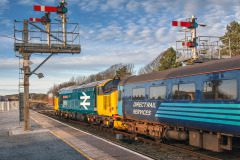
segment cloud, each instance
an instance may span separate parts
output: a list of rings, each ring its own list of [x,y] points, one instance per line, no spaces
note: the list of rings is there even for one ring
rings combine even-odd
[[[236,6],[234,8],[235,13],[236,21],[238,21],[239,24],[240,22],[240,5]]]
[[[88,11],[93,11],[99,8],[98,6],[100,5],[100,1],[96,0],[90,0],[92,1],[84,0],[82,2],[81,0],[78,4],[81,10]]]
[[[98,55],[81,55],[66,56],[60,55],[54,56],[41,67],[37,72],[38,73],[42,72],[46,76],[42,79],[38,79],[33,75],[30,80],[31,88],[30,86],[32,92],[45,92],[55,83],[60,83],[69,80],[72,76],[76,77],[82,75],[88,75],[93,73],[97,73],[106,69],[111,65],[118,63],[133,63],[137,66],[150,62],[152,57],[156,56],[158,52],[157,49],[149,48],[149,53],[142,51],[142,49],[133,48],[131,49],[128,48],[119,50],[118,47],[111,47],[112,50],[105,54],[100,51]],[[16,87],[18,83],[18,58],[6,58],[0,60],[0,71],[1,73],[5,72],[6,74],[1,75],[6,79],[1,78],[1,84],[7,85],[1,90],[12,89],[11,94],[14,90],[17,91]],[[31,61],[35,64],[31,65],[32,70],[40,63],[43,61],[44,57],[42,56],[36,56],[31,58]],[[9,82],[10,77],[15,77],[10,80]],[[7,73],[4,71],[8,71]],[[3,92],[6,93],[7,91]]]
[[[1,5],[0,10],[0,15],[4,13],[4,11],[8,9],[9,8],[8,3],[9,5],[9,0],[1,0],[0,3],[0,7]]]
[[[70,17],[71,21],[76,21],[80,23],[81,41],[82,51],[80,55],[60,55],[54,56],[40,68],[38,72],[42,72],[46,75],[44,79],[38,80],[33,77],[31,83],[33,89],[40,90],[45,90],[50,87],[53,83],[67,81],[71,76],[86,75],[99,72],[116,63],[134,63],[137,68],[146,64],[153,60],[157,55],[170,46],[175,46],[175,41],[182,38],[183,34],[178,32],[179,28],[174,28],[170,25],[172,20],[183,20],[195,14],[199,22],[207,25],[207,27],[199,27],[197,31],[198,35],[207,35],[220,36],[224,34],[226,25],[234,20],[240,21],[240,4],[239,0],[234,0],[230,1],[224,0],[204,0],[200,1],[186,0],[179,1],[159,0],[68,0],[69,4],[69,9],[72,12]],[[0,58],[0,73],[6,77],[14,77],[17,81],[18,71],[18,59],[13,57],[13,41],[5,37],[0,37]],[[9,5],[10,0],[2,0],[0,3],[1,7],[0,11],[1,19],[0,23],[2,27],[0,35],[11,35],[12,31],[11,22],[14,17],[10,17],[2,11]],[[19,18],[28,17],[32,10],[28,6],[36,3],[41,4],[57,4],[58,1],[52,0],[19,0],[16,5],[24,5],[30,12],[18,14]],[[35,67],[44,59],[44,55],[35,55],[31,58],[34,63],[31,68]],[[8,85],[16,85],[17,83],[12,82]],[[7,83],[7,79],[3,81]]]
[[[140,5],[140,3],[136,1],[129,1],[126,6],[126,8],[130,11],[137,11],[135,10],[139,9]]]
[[[10,52],[13,48],[13,46],[14,40],[11,38],[13,38],[12,35],[7,34],[9,33],[4,32],[0,32],[0,45],[1,43],[0,47],[1,51],[7,52],[6,51],[7,49],[8,53],[10,49]],[[7,54],[5,53],[0,52],[0,56],[2,54]]]
[[[1,6],[3,6],[9,3],[9,1],[7,0],[1,0],[0,3]]]
[[[34,4],[34,0],[19,0],[18,3],[22,5],[33,5]]]
[[[12,21],[10,19],[4,18],[2,16],[0,23],[0,24],[6,26],[4,27],[8,27],[8,28],[13,26]]]
[[[38,4],[49,5],[50,3],[50,5],[54,4],[58,4],[58,1],[54,0],[36,0],[38,1],[34,0],[18,0],[18,3],[21,5],[32,6],[30,5]]]

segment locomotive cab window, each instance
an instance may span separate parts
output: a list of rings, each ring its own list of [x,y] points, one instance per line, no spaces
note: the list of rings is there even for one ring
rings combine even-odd
[[[165,99],[166,95],[166,86],[153,86],[155,87],[150,87],[150,99],[153,100],[161,100]]]
[[[111,81],[110,81],[106,84],[103,86],[103,92],[105,93],[109,93],[109,92],[117,90],[117,87],[120,80],[119,79],[115,79]]]
[[[118,85],[120,81],[120,79],[113,79],[113,89],[116,90],[117,90]]]
[[[233,79],[231,80],[218,80],[208,81],[204,82],[203,89],[203,99],[210,100],[233,100],[237,98],[237,80]]]
[[[145,98],[145,88],[136,88],[132,90],[133,95],[132,93],[132,99],[135,100],[144,100]]]
[[[190,83],[186,84],[179,84],[173,85],[172,90],[172,99],[177,100],[194,100],[195,98],[195,84],[193,83]]]
[[[113,87],[113,81],[111,81],[109,82],[102,87],[104,93],[111,92]]]

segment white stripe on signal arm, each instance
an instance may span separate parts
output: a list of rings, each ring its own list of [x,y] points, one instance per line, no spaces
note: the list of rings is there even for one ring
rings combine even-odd
[[[181,26],[181,21],[177,21],[177,25],[180,26]]]
[[[45,11],[45,6],[41,6],[41,11]]]

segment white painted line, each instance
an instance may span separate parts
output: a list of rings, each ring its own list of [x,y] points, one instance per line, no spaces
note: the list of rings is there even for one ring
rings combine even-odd
[[[151,158],[146,156],[131,150],[118,145],[107,140],[96,136],[92,134],[81,130],[67,124],[61,122],[45,115],[41,114],[43,116],[56,122],[71,128],[80,132],[84,133],[88,135],[90,135],[109,144],[110,144],[124,150],[139,156],[146,159],[147,160],[154,160]],[[31,111],[36,113],[38,112],[35,111]],[[38,114],[40,114],[39,112]]]

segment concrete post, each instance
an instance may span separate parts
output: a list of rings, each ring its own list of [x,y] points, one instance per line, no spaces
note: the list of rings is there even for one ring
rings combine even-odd
[[[30,53],[21,53],[23,57],[24,63],[23,62],[24,79],[24,129],[25,131],[30,130],[29,109],[29,77],[30,69],[29,65]],[[26,45],[28,42],[28,21],[26,20],[24,20],[23,32],[23,36],[24,44]]]
[[[25,131],[30,130],[30,124],[29,120],[30,122],[29,109],[29,77],[30,69],[29,64],[30,54],[23,54],[23,58],[25,63],[23,68],[24,72],[24,129]]]
[[[66,19],[66,14],[62,14],[62,23],[63,37],[63,47],[66,47],[67,41],[66,27],[67,20]]]
[[[47,37],[48,47],[52,46],[51,45],[51,35],[50,37],[51,33],[51,27],[50,23],[47,23],[46,26],[46,30],[48,34],[47,35],[48,39]]]

